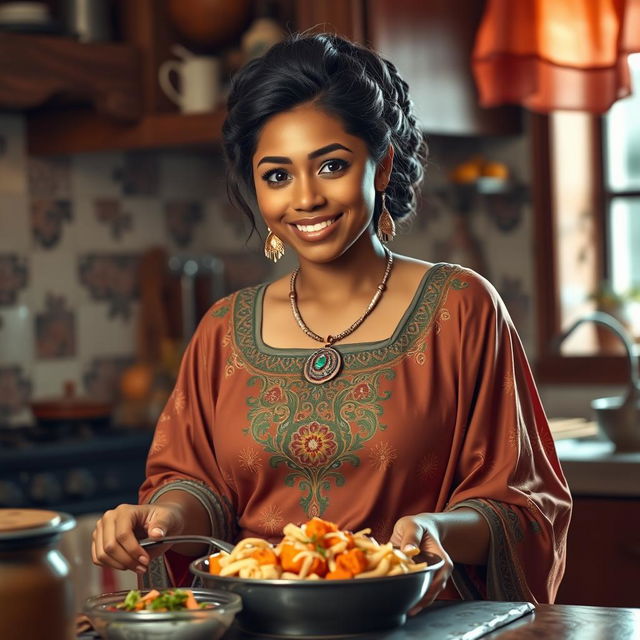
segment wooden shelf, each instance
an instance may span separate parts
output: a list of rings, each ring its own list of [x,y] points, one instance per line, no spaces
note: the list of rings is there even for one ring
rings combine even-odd
[[[188,114],[170,113],[148,114],[135,123],[123,123],[101,116],[90,110],[69,110],[32,112],[27,119],[27,151],[33,155],[66,154],[107,150],[152,149],[182,146],[196,146],[219,145],[221,138],[221,130],[226,111],[221,108],[211,113]]]
[[[140,89],[140,54],[133,45],[118,43],[82,43],[70,38],[52,36],[0,33],[0,108],[15,110],[37,108],[53,102],[57,104],[89,104],[97,113],[122,121],[134,121],[142,115],[142,93]]]

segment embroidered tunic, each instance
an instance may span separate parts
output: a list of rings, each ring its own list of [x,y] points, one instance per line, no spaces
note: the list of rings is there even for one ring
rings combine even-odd
[[[471,270],[441,262],[426,273],[410,305],[390,339],[378,342],[336,345],[344,359],[343,369],[336,379],[318,386],[306,382],[301,371],[312,349],[274,349],[261,340],[261,314],[265,285],[243,289],[215,303],[200,323],[184,355],[175,389],[158,421],[147,464],[147,478],[140,491],[140,502],[151,502],[168,489],[181,488],[198,497],[210,515],[214,534],[232,541],[249,536],[279,540],[283,525],[318,515],[354,531],[369,526],[377,540],[386,543],[399,516],[471,506],[484,516],[492,532],[488,568],[457,567],[453,578],[460,596],[552,602],[562,576],[571,500],[524,351],[503,303],[492,285]]]

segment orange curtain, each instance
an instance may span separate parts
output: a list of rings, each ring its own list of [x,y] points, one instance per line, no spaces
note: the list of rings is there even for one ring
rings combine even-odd
[[[640,51],[640,0],[488,0],[477,35],[472,57],[472,67],[482,106],[491,107],[503,104],[519,104],[535,111],[544,113],[555,110],[580,110],[593,113],[605,113],[615,101],[628,95],[632,90],[627,58],[628,54]]]

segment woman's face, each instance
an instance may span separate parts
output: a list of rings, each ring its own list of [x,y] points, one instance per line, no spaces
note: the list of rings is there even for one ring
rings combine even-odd
[[[267,121],[260,134],[252,163],[257,202],[266,224],[281,240],[294,249],[300,258],[316,262],[327,262],[341,255],[369,228],[373,213],[376,187],[383,191],[388,181],[384,160],[378,171],[363,140],[346,132],[341,120],[309,104],[305,104],[274,116]]]

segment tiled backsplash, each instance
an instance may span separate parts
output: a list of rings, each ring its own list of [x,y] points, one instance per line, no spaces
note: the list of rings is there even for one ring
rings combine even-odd
[[[279,276],[292,266],[291,254],[274,268],[261,255],[261,242],[254,236],[247,245],[248,227],[242,214],[232,209],[226,199],[223,162],[218,151],[109,152],[61,157],[28,157],[25,151],[24,120],[20,115],[4,114],[0,116],[0,420],[23,421],[29,399],[60,395],[65,381],[73,381],[81,393],[97,398],[114,397],[120,372],[133,360],[138,298],[137,265],[144,250],[160,245],[170,253],[223,256],[229,289]],[[532,301],[533,273],[530,207],[484,207],[481,199],[474,200],[474,209],[460,216],[456,201],[447,196],[447,169],[477,151],[507,164],[525,183],[528,178],[528,155],[525,137],[490,140],[434,139],[421,211],[413,226],[394,241],[393,250],[433,261],[446,260],[477,268],[493,282],[503,296],[529,352],[533,349]]]

